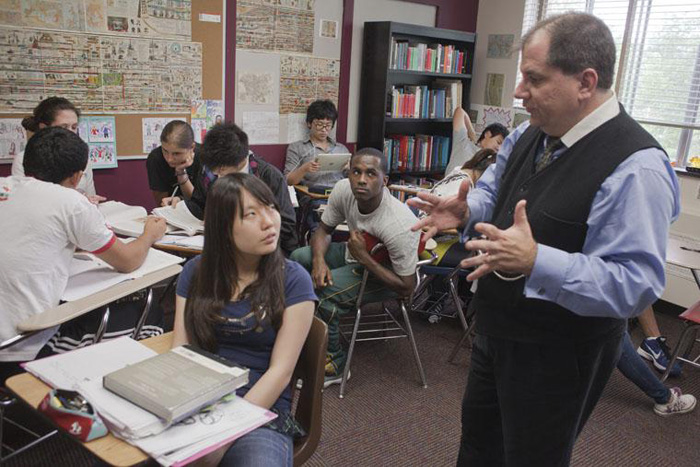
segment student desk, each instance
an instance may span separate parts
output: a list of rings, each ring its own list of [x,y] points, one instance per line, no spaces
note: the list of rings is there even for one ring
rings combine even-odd
[[[185,258],[189,258],[193,257],[202,253],[201,249],[182,246],[178,245],[168,244],[161,244],[156,243],[152,247],[159,250],[172,254]]]
[[[183,268],[179,265],[172,265],[135,279],[124,281],[106,289],[84,298],[64,303],[42,313],[33,316],[18,324],[17,328],[20,334],[0,344],[0,348],[6,348],[35,333],[64,323],[81,316],[100,307],[107,305],[123,297],[127,296],[140,290],[148,288],[159,282],[178,275]],[[150,293],[149,299],[135,330],[135,336],[139,332],[144,323],[150,307]],[[96,343],[100,340],[107,322],[104,319],[96,335]]]
[[[671,236],[668,241],[666,262],[684,268],[690,269],[698,287],[700,290],[700,252],[695,250],[700,250],[700,244],[688,242]]]
[[[129,466],[147,461],[149,457],[139,449],[115,437],[111,433],[106,436],[86,443],[82,443],[74,438],[70,438],[81,444],[106,463],[115,466]],[[51,388],[40,380],[29,373],[25,373],[6,379],[6,386],[21,399],[35,409]],[[171,348],[172,340],[172,332],[146,339],[140,342],[158,353],[163,353]]]

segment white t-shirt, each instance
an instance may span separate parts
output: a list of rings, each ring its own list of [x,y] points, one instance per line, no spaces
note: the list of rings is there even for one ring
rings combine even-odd
[[[91,161],[88,159],[86,168],[76,188],[79,191],[89,195],[95,195],[96,192]],[[11,172],[12,176],[21,177],[25,175],[23,164],[24,155],[24,151],[20,151],[15,157],[12,164]]]
[[[116,240],[113,232],[106,227],[104,219],[96,207],[89,202],[86,197],[75,190],[29,177],[14,177],[0,178],[0,230],[3,236],[0,246],[0,341],[17,335],[16,324],[30,317],[58,305],[68,280],[70,262],[76,247],[87,251],[99,253],[110,247]],[[39,333],[0,352],[0,361],[14,361],[31,360],[55,332],[55,328]]]
[[[377,238],[386,246],[392,265],[393,272],[401,276],[408,276],[415,272],[418,255],[418,248],[420,237],[420,233],[409,230],[418,220],[409,208],[391,195],[388,189],[384,187],[381,204],[373,213],[365,214],[360,213],[348,179],[342,179],[336,183],[328,200],[328,205],[324,211],[321,219],[323,223],[330,227],[334,227],[346,220],[350,230],[358,230],[369,234]],[[356,261],[346,249],[346,262],[356,262]]]

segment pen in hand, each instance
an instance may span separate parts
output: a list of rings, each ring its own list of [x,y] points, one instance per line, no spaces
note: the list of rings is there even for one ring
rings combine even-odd
[[[172,206],[173,204],[174,198],[176,193],[179,188],[179,185],[176,185],[172,193],[170,198],[169,205]]]

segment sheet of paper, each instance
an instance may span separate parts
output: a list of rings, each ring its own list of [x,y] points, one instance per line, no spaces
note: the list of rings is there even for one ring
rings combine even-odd
[[[160,145],[160,136],[165,125],[171,121],[179,119],[176,118],[142,118],[142,132],[143,152],[147,154]]]
[[[26,143],[26,133],[24,129],[21,125],[21,119],[10,119],[2,118],[0,121],[0,160],[12,160],[18,154],[24,150]]]
[[[277,143],[279,138],[279,114],[275,112],[242,112],[240,124],[242,129],[247,133],[251,144]]]
[[[100,378],[106,374],[155,355],[157,353],[144,345],[125,336],[116,339],[79,349],[66,353],[32,361],[25,364],[24,368],[31,373],[55,388],[75,389],[80,382],[93,378]]]

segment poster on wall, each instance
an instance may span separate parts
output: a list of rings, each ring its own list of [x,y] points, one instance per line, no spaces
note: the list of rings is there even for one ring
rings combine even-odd
[[[142,118],[142,134],[143,152],[147,154],[160,145],[160,136],[164,127],[171,121],[180,119],[177,118]]]
[[[507,59],[511,58],[514,41],[514,34],[489,34],[488,37],[487,58]]]
[[[505,80],[505,74],[488,73],[485,91],[484,101],[484,105],[500,107],[502,104],[503,93]]]
[[[97,169],[114,168],[118,166],[117,160],[116,141],[116,130],[115,117],[111,116],[90,116],[86,117],[80,117],[78,125],[78,135],[88,144],[89,150],[89,158],[93,169]]]
[[[26,144],[26,133],[21,124],[21,119],[16,119],[2,118],[0,121],[0,161],[5,162],[11,162],[18,153],[23,152]]]
[[[224,121],[224,108],[222,100],[209,100],[199,99],[192,101],[191,110],[191,118],[190,123],[193,129],[195,137],[195,141],[200,144],[202,143],[207,131],[215,125]]]

